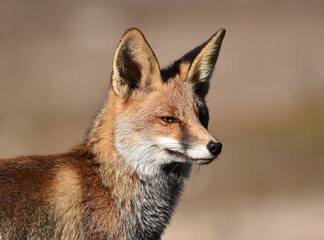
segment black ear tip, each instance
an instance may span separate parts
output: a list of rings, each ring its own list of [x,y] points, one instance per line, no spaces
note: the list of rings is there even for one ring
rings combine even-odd
[[[215,37],[216,35],[218,39],[219,38],[223,39],[226,33],[226,29],[224,28],[220,28],[214,35]]]
[[[138,28],[132,27],[128,29],[124,32],[123,36],[134,33],[135,34],[140,34],[141,36],[145,36],[144,35]]]

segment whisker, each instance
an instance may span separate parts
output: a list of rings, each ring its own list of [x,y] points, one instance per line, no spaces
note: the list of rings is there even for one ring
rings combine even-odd
[[[195,174],[194,172],[193,179],[195,179],[197,175],[200,168],[200,166],[199,164],[197,168],[196,166]]]
[[[178,165],[179,167],[179,163],[177,163],[172,169],[169,174],[169,177],[171,173],[175,170]]]
[[[218,86],[222,84],[229,78],[227,77],[226,77],[221,80],[215,82],[214,86],[210,88],[210,91],[214,90],[215,88],[220,87]]]
[[[217,97],[218,97],[226,92],[226,90],[223,90],[223,91],[217,94],[212,96],[207,99],[206,100],[207,103],[212,100],[216,98]]]

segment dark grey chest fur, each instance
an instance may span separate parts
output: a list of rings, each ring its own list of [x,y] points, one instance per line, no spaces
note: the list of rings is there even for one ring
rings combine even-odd
[[[137,212],[136,217],[136,224],[131,234],[135,234],[129,238],[131,239],[144,240],[153,240],[160,239],[163,232],[171,217],[184,186],[190,174],[191,164],[176,164],[167,166],[156,176],[144,177],[141,181],[141,186],[143,194],[143,198],[136,203]]]

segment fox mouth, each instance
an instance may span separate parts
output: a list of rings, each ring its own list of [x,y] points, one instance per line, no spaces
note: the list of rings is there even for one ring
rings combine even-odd
[[[182,162],[188,162],[188,161],[193,163],[201,165],[205,165],[211,163],[218,155],[212,158],[192,158],[185,154],[175,151],[167,149],[164,150],[171,156],[177,158],[177,161]]]

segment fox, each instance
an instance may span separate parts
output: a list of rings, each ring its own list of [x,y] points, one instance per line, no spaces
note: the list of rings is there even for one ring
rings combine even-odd
[[[160,240],[173,214],[179,198],[188,179],[193,164],[202,165],[208,164],[218,157],[222,149],[222,145],[208,130],[209,114],[205,98],[208,92],[211,79],[226,30],[221,28],[206,41],[162,70],[154,53],[141,31],[135,28],[130,28],[123,35],[114,54],[110,86],[106,99],[81,142],[65,153],[48,155],[30,155],[7,159],[0,159],[0,240],[69,239],[84,240],[89,239],[130,240]]]

